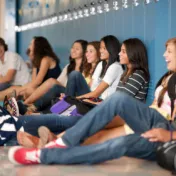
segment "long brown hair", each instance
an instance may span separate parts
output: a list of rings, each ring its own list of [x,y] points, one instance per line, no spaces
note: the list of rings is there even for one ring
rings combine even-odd
[[[79,69],[82,74],[83,70],[83,63],[85,59],[85,54],[87,46],[87,43],[89,43],[85,40],[80,39],[75,41],[74,42],[72,45],[73,47],[74,43],[79,43],[81,46],[83,51],[82,62]],[[67,75],[69,75],[74,69],[75,71],[76,65],[75,59],[73,59],[70,54],[69,59],[69,64],[67,70]]]
[[[92,68],[92,64],[87,62],[87,59],[85,59],[83,65],[83,72],[85,76],[85,77],[92,76],[93,73],[96,67],[95,65],[95,68]],[[90,45],[94,47],[96,51],[97,55],[97,59],[96,66],[100,60],[100,50],[99,52],[100,48],[100,42],[98,41],[91,41],[93,42],[89,42],[87,46]]]
[[[173,74],[173,73],[174,72],[170,71],[166,73],[162,76],[162,77],[158,82],[156,86],[156,88],[161,85],[163,86],[163,88],[159,93],[158,99],[157,100],[157,104],[159,108],[162,104],[164,97],[165,94],[168,88],[167,82],[168,82],[167,78],[169,78],[167,77]]]
[[[148,66],[148,60],[147,51],[145,46],[143,42],[140,40],[136,38],[131,38],[126,40],[123,43],[125,46],[127,54],[129,61],[129,62],[132,66],[132,67],[129,71],[128,68],[127,68],[123,75],[122,74],[121,79],[122,83],[125,83],[131,74],[133,74],[138,68],[138,70],[142,70],[145,74],[145,78],[148,82],[150,78],[150,76]]]
[[[158,107],[160,107],[162,104],[164,97],[165,94],[168,88],[167,81],[169,80],[166,80],[168,76],[169,76],[174,73],[172,72],[174,71],[170,71],[168,72],[162,76],[162,77],[158,82],[156,87],[158,87],[160,85],[164,86],[162,87],[164,88],[160,91],[157,102]],[[167,49],[168,44],[174,44],[175,46],[175,50],[176,48],[176,38],[172,38],[168,40],[165,45]]]
[[[38,36],[33,38],[34,40],[34,52],[33,50],[34,55],[34,59],[32,61],[33,66],[37,68],[39,68],[42,60],[45,56],[51,57],[53,59],[57,62],[59,62],[59,58],[57,56],[54,52],[50,44],[47,39],[41,36]]]

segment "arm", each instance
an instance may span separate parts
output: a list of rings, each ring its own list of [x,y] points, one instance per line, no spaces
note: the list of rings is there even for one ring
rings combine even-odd
[[[111,65],[106,72],[106,73],[101,82],[94,90],[94,91],[91,92],[87,94],[83,95],[77,98],[81,98],[84,97],[86,98],[93,97],[97,98],[98,97],[110,86],[117,80],[118,77],[120,80],[120,77],[122,73],[122,67],[118,64],[115,63]],[[95,81],[96,82],[100,82],[98,81],[100,77],[102,67],[100,62],[97,67],[96,68],[96,69],[92,78],[93,80],[92,79],[92,84],[95,84],[96,85]]]
[[[91,92],[78,97],[76,98],[82,98],[85,97],[83,98],[95,97],[96,98],[100,96],[109,86],[106,82],[102,81],[99,85],[95,90]]]
[[[167,130],[160,128],[155,128],[153,129],[152,129],[142,134],[141,136],[145,138],[149,139],[150,142],[167,142],[171,140],[176,140],[176,130],[175,132],[174,130],[172,135],[171,132]],[[176,114],[176,105],[175,105],[173,116],[172,118],[174,119],[174,117]]]
[[[141,136],[148,139],[150,142],[167,142],[171,140],[171,132],[167,130],[160,128],[155,128],[153,129],[152,129],[142,134]],[[175,132],[174,130],[172,139],[174,139],[175,141],[176,137],[176,130]]]
[[[4,76],[1,75],[0,78],[0,83],[7,83],[12,81],[16,73],[16,70],[14,69],[9,69],[6,75]]]
[[[31,82],[35,80],[37,76],[37,69],[33,67],[32,70],[32,78]]]
[[[36,71],[36,67],[34,70],[33,68],[32,79],[32,83],[31,81],[30,86],[35,88],[37,87],[42,83],[45,76],[46,75],[50,65],[49,58],[46,57],[42,59],[39,72],[38,73],[37,75]]]
[[[58,82],[64,87],[66,87],[67,81],[68,80],[67,71],[68,65],[66,65],[62,71],[60,75],[57,79]]]

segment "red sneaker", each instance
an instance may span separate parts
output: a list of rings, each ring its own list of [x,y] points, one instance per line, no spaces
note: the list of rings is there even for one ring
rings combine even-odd
[[[20,164],[24,165],[31,164],[39,164],[40,162],[40,156],[38,154],[38,149],[32,149],[24,148],[20,146],[16,146],[11,148],[10,148],[8,153],[8,157],[11,162],[15,164]]]
[[[54,140],[52,141],[47,144],[46,144],[44,148],[67,148],[67,146],[58,144],[56,141],[57,140]]]

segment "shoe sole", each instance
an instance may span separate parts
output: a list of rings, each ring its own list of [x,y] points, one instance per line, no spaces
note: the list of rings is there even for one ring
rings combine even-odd
[[[38,129],[38,134],[40,138],[39,145],[39,146],[37,147],[42,148],[48,143],[49,135],[50,131],[45,127],[43,126]]]
[[[19,116],[19,110],[17,102],[15,98],[13,97],[11,98],[13,102],[15,105],[16,112],[16,116]]]
[[[14,159],[14,153],[19,149],[24,147],[18,146],[14,147],[13,146],[10,150],[9,148],[8,157],[11,163],[18,165],[22,165],[23,164],[19,163],[15,160]]]

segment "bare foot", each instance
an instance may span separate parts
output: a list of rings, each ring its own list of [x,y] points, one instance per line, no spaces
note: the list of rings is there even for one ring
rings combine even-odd
[[[18,131],[17,134],[17,140],[19,144],[25,147],[32,148],[36,148],[38,146],[39,142],[39,138],[31,135],[28,133],[20,131]]]
[[[38,134],[40,138],[40,139],[39,143],[38,148],[43,148],[47,143],[56,139],[57,139],[57,136],[53,133],[46,127],[45,126],[41,126],[38,130]]]

